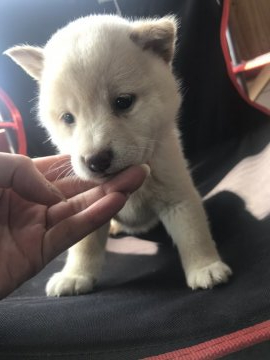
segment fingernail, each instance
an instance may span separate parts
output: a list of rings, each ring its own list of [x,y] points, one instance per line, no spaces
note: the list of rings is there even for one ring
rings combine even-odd
[[[143,168],[146,174],[146,176],[149,176],[151,172],[150,166],[147,164],[142,164],[140,165],[142,169]]]
[[[46,184],[49,190],[60,199],[61,199],[61,201],[67,202],[67,200],[65,196],[63,194],[56,186],[49,182],[46,182]]]

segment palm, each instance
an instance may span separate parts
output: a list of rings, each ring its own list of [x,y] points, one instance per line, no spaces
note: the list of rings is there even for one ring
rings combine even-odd
[[[46,233],[47,213],[47,206],[29,202],[25,200],[11,190],[2,190],[0,206],[0,216],[1,220],[0,227],[0,263],[1,269],[0,274],[4,275],[5,282],[5,286],[13,288],[17,286],[18,276],[17,272],[20,272],[26,280],[37,272],[42,268],[44,263],[43,256],[43,240]]]

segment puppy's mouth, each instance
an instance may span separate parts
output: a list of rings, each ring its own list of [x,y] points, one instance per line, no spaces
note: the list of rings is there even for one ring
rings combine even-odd
[[[128,168],[130,166],[126,166],[122,168],[117,170],[104,172],[104,173],[99,175],[99,177],[104,178],[106,179],[111,178],[117,175]]]
[[[120,169],[111,171],[107,171],[100,173],[90,172],[90,178],[99,183],[105,182],[109,180],[117,175],[129,167],[130,166],[127,166]]]

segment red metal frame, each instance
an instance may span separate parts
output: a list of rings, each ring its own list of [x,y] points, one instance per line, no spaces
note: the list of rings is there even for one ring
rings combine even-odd
[[[238,83],[236,79],[236,75],[235,75],[231,61],[231,58],[228,46],[226,35],[226,31],[228,24],[231,1],[229,0],[224,0],[223,3],[223,11],[222,15],[220,31],[220,35],[221,45],[227,69],[228,74],[233,84],[243,99],[250,105],[267,114],[268,115],[270,115],[270,110],[261,105],[256,103],[249,99],[249,98]]]
[[[27,151],[26,138],[24,130],[22,118],[19,111],[9,96],[0,88],[0,100],[5,104],[9,111],[11,115],[12,122],[0,122],[0,128],[10,128],[14,130],[17,136],[18,146],[18,153],[23,155],[27,155]]]
[[[262,55],[261,55],[251,60],[247,61],[243,61],[241,64],[233,66],[233,72],[236,73],[243,72],[261,67],[265,65],[270,64],[270,52],[267,53]]]
[[[243,99],[251,106],[252,106],[268,115],[270,115],[270,110],[263,106],[258,104],[250,99],[238,83],[234,72],[231,60],[230,52],[228,46],[226,35],[226,30],[228,25],[230,10],[230,0],[224,0],[223,3],[223,10],[221,22],[220,32],[220,36],[221,46],[225,60],[226,65],[228,74],[233,84]]]

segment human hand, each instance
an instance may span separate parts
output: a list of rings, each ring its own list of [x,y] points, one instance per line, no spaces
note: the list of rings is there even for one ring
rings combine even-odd
[[[23,156],[0,153],[0,299],[6,296],[25,281],[36,274],[52,259],[84,237],[108,221],[124,206],[129,194],[141,186],[146,176],[147,172],[143,166],[134,166],[124,171],[102,185],[97,186],[90,182],[84,182],[76,178],[69,177],[57,178],[61,175],[58,170],[52,171],[53,165],[57,163],[57,169],[67,162],[68,157],[60,155],[32,160]],[[69,201],[60,201],[66,198]],[[41,174],[45,174],[46,178]]]

